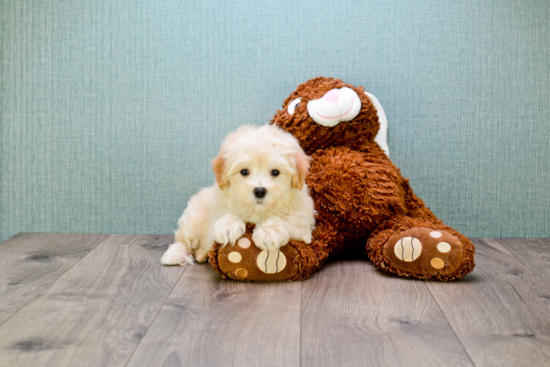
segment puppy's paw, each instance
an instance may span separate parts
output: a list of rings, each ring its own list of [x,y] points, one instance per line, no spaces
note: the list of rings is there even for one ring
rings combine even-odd
[[[222,245],[233,244],[241,237],[242,237],[246,230],[246,226],[244,222],[237,216],[233,214],[226,214],[219,219],[218,219],[214,226],[214,233],[216,242]]]
[[[170,245],[168,249],[164,254],[161,259],[161,263],[165,265],[182,265],[186,263],[189,264],[194,264],[193,256],[189,252],[185,245],[179,242],[177,242],[171,245]]]
[[[290,237],[288,232],[279,218],[271,218],[255,227],[252,238],[257,247],[263,250],[278,250],[289,242]]]
[[[195,253],[195,260],[200,263],[203,263],[207,261],[208,259],[209,253],[209,249],[203,250],[205,249],[198,249]]]
[[[312,240],[312,231],[310,230],[305,230],[300,233],[300,235],[295,239],[303,241],[306,244],[311,244]]]

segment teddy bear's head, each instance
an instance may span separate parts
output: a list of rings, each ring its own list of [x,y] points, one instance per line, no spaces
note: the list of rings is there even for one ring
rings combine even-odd
[[[378,102],[375,97],[366,93],[363,87],[355,87],[350,84],[345,84],[341,79],[318,77],[301,84],[284,102],[283,109],[277,111],[271,123],[291,133],[296,137],[307,154],[311,154],[317,150],[336,145],[346,145],[350,146],[359,145],[375,141],[378,133],[383,129],[383,139],[385,144],[386,125],[380,127],[377,108]],[[384,148],[377,139],[378,144]]]

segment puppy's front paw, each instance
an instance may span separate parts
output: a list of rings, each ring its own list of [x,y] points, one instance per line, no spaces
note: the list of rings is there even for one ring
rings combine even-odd
[[[244,234],[246,230],[246,226],[244,222],[237,216],[233,214],[226,214],[216,221],[214,228],[215,241],[221,245],[234,244]]]
[[[182,265],[185,263],[191,264],[194,263],[193,257],[189,252],[186,246],[183,243],[177,242],[171,245],[170,245],[168,249],[164,254],[161,259],[161,263],[165,265]]]
[[[210,249],[198,249],[195,253],[195,260],[200,263],[203,263],[207,261],[208,260],[209,250]]]
[[[278,250],[289,242],[289,233],[280,220],[274,219],[270,219],[257,226],[254,230],[252,238],[257,247],[264,250]]]

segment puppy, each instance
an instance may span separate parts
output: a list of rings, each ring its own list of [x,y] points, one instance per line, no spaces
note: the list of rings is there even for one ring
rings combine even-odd
[[[171,245],[161,259],[161,263],[167,265],[177,265],[193,262],[193,258],[199,262],[205,262],[214,241],[223,245],[234,244],[244,234],[246,222],[256,224],[252,238],[256,246],[264,250],[276,250],[285,245],[291,239],[311,243],[311,234],[314,227],[314,203],[309,195],[305,179],[310,163],[310,158],[304,153],[297,140],[290,134],[274,126],[243,126],[228,135],[221,147],[218,155],[212,162],[216,180],[216,185],[203,189],[191,198],[186,209],[178,222],[178,229],[175,234],[175,243]]]

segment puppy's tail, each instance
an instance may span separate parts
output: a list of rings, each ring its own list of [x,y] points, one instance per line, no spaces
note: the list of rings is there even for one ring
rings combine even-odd
[[[193,264],[194,262],[193,256],[190,254],[187,248],[184,244],[180,242],[175,243],[170,245],[168,249],[161,258],[160,262],[165,265],[174,265]]]

